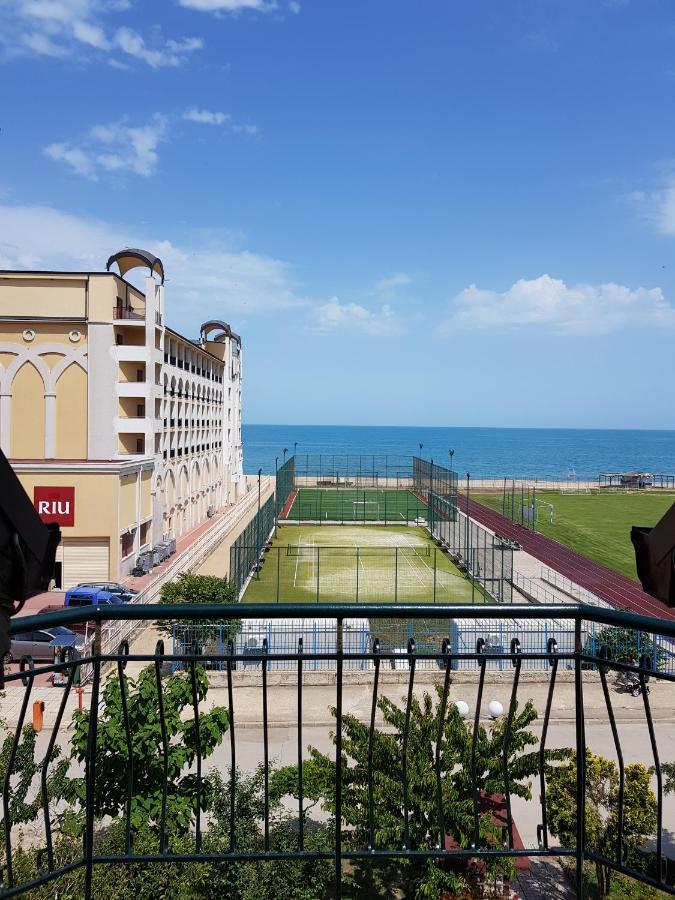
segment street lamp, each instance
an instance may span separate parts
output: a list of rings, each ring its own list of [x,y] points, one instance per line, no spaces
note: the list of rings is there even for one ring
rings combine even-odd
[[[296,440],[294,443],[294,454],[296,457],[297,453],[297,449],[298,443]]]
[[[419,442],[421,443],[418,444],[420,453],[421,454],[423,447],[423,443]]]
[[[450,468],[452,472],[452,462],[454,454],[455,453],[454,449],[449,449],[448,454],[449,452],[450,462]]]
[[[286,455],[288,451],[288,449],[289,448],[285,447],[283,449],[283,459],[284,465],[286,460]]]

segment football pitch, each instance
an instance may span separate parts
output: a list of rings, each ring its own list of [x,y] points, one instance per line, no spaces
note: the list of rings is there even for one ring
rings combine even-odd
[[[465,578],[446,553],[439,549],[422,528],[385,525],[282,525],[260,570],[253,574],[241,602],[316,602],[459,603],[484,602],[485,598],[479,587]]]
[[[653,526],[675,501],[675,494],[671,492],[641,491],[627,492],[600,492],[571,494],[549,491],[536,491],[536,499],[553,506],[553,525],[546,509],[538,509],[536,530],[587,557],[617,572],[637,581],[634,551],[630,538],[632,525]],[[502,493],[477,493],[471,498],[502,513]]]
[[[347,487],[334,488],[299,488],[286,517],[290,521],[334,522],[377,521],[406,524],[414,522],[418,518],[426,519],[427,507],[413,492],[406,490],[355,489]]]

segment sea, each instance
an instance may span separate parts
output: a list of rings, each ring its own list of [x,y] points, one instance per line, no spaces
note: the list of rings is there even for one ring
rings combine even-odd
[[[284,425],[247,424],[242,427],[245,473],[275,473],[275,457],[282,461],[284,447],[290,456],[297,446],[297,454],[329,454],[410,456],[416,454],[443,464],[450,463],[449,450],[454,450],[452,461],[454,469],[463,474],[469,472],[473,478],[490,477],[535,477],[594,479],[603,471],[636,471],[671,474],[675,472],[675,430],[612,430],[590,429],[443,427]]]

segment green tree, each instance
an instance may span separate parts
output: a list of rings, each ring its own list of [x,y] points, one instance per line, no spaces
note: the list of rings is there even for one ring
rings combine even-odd
[[[370,845],[369,787],[373,794],[372,814],[375,848],[401,848],[404,844],[404,823],[403,738],[405,726],[405,709],[382,696],[378,701],[384,727],[374,730],[372,743],[373,775],[371,784],[368,771],[369,727],[350,714],[343,716],[342,767],[342,813],[346,846],[361,849]],[[357,896],[421,898],[437,898],[445,891],[459,897],[470,891],[473,878],[480,873],[491,877],[512,872],[509,861],[488,861],[479,866],[453,861],[403,859],[356,865],[353,882]],[[410,710],[407,753],[409,849],[430,849],[438,847],[440,834],[435,755],[441,715],[440,686],[436,703],[427,692],[421,699],[413,697]],[[528,750],[537,744],[537,738],[526,728],[537,716],[531,700],[513,719],[510,739],[505,749],[506,719],[497,720],[487,729],[479,725],[476,749],[476,789],[490,794],[504,792],[503,750],[507,749],[510,794],[528,798],[532,795],[529,781],[539,770],[539,753]],[[441,787],[444,833],[466,848],[474,841],[474,792],[471,775],[472,725],[464,721],[452,703],[446,710],[440,749]],[[303,795],[321,801],[324,808],[334,816],[335,762],[312,747],[303,768]],[[489,847],[502,840],[500,831],[492,822],[491,812],[478,815],[478,846]],[[273,789],[298,796],[297,767],[288,767],[275,774]],[[567,758],[568,750],[546,751],[547,771],[552,760]]]
[[[36,761],[35,754],[37,736],[31,725],[26,725],[22,730],[10,771],[9,817],[13,826],[31,823],[41,814],[43,800],[42,787],[39,779],[42,769],[42,761]],[[51,798],[63,796],[66,791],[68,783],[67,773],[69,766],[68,758],[63,758],[59,747],[55,745],[48,768],[47,796]],[[0,784],[4,783],[8,771],[14,738],[14,734],[10,734],[4,739],[0,753]],[[5,847],[4,843],[6,823],[3,819],[0,823],[0,854],[4,854]],[[37,778],[38,787],[34,787]]]
[[[205,576],[188,573],[182,573],[176,581],[165,583],[160,590],[161,602],[166,605],[189,604],[212,604],[229,605],[237,602],[237,590],[234,584],[225,579],[214,576]],[[159,626],[159,630],[172,637],[180,629],[178,635],[187,653],[191,651],[191,646],[196,642],[200,648],[217,633],[222,635],[224,641],[232,640],[241,626],[241,621],[214,617],[192,626],[181,620],[168,620]]]
[[[597,655],[602,646],[608,646],[611,652],[611,660],[621,662],[628,662],[630,658],[639,661],[640,657],[645,654],[651,657],[657,669],[662,669],[665,659],[665,653],[659,646],[656,650],[656,660],[654,660],[655,647],[652,635],[646,632],[633,629],[614,626],[610,626],[600,629],[594,636],[589,636],[582,652],[592,655]]]
[[[158,826],[161,818],[162,791],[168,780],[166,821],[169,830],[185,831],[193,822],[197,807],[197,776],[192,770],[199,746],[202,759],[207,759],[221,742],[229,726],[229,715],[223,707],[215,707],[208,713],[200,712],[198,730],[193,715],[183,716],[184,711],[193,709],[192,679],[188,673],[177,673],[161,680],[167,751],[167,776],[164,769],[164,742],[159,707],[158,684],[155,669],[151,666],[141,671],[137,680],[125,679],[128,720],[132,749],[132,766],[129,765],[121,684],[118,677],[110,678],[103,691],[103,701],[98,710],[95,793],[95,817],[126,815],[128,777],[132,776],[131,824],[134,831],[144,825]],[[73,713],[72,757],[80,763],[85,762],[89,730],[89,710]],[[204,668],[195,668],[197,700],[202,703],[207,697],[208,683]],[[201,792],[201,809],[208,810],[211,798],[211,780],[205,776]],[[83,806],[85,797],[84,779],[80,778],[73,781],[77,798]]]
[[[585,765],[585,843],[588,848],[611,859],[616,858],[619,815],[619,772],[616,763],[586,750]],[[650,770],[641,764],[633,763],[625,767],[623,819],[623,839],[629,864],[640,864],[639,852],[646,840],[655,833],[657,804],[650,782],[651,778]],[[558,838],[563,846],[576,847],[577,813],[576,754],[572,754],[570,761],[561,766],[553,768],[548,777],[547,798],[548,823],[551,833]],[[601,894],[608,896],[611,890],[611,869],[596,862],[596,877]]]

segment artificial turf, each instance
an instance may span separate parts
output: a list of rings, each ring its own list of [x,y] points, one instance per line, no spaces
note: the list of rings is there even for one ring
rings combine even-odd
[[[422,528],[386,525],[289,525],[281,525],[259,572],[254,574],[244,594],[243,602],[325,602],[452,603],[483,602],[484,597],[478,586],[465,578],[446,553],[439,549]]]
[[[426,519],[427,508],[424,502],[411,491],[401,490],[354,489],[345,487],[338,488],[299,488],[287,515],[287,519],[293,521],[327,521],[331,522],[378,521],[404,524],[413,522],[419,517]]]
[[[637,581],[634,550],[630,537],[632,525],[653,526],[675,501],[675,493],[648,491],[622,492],[601,492],[570,494],[548,491],[536,491],[536,499],[553,504],[553,526],[545,510],[540,509],[537,519],[537,531],[575,550],[584,556]],[[472,499],[502,513],[502,493],[478,493],[472,495]]]

